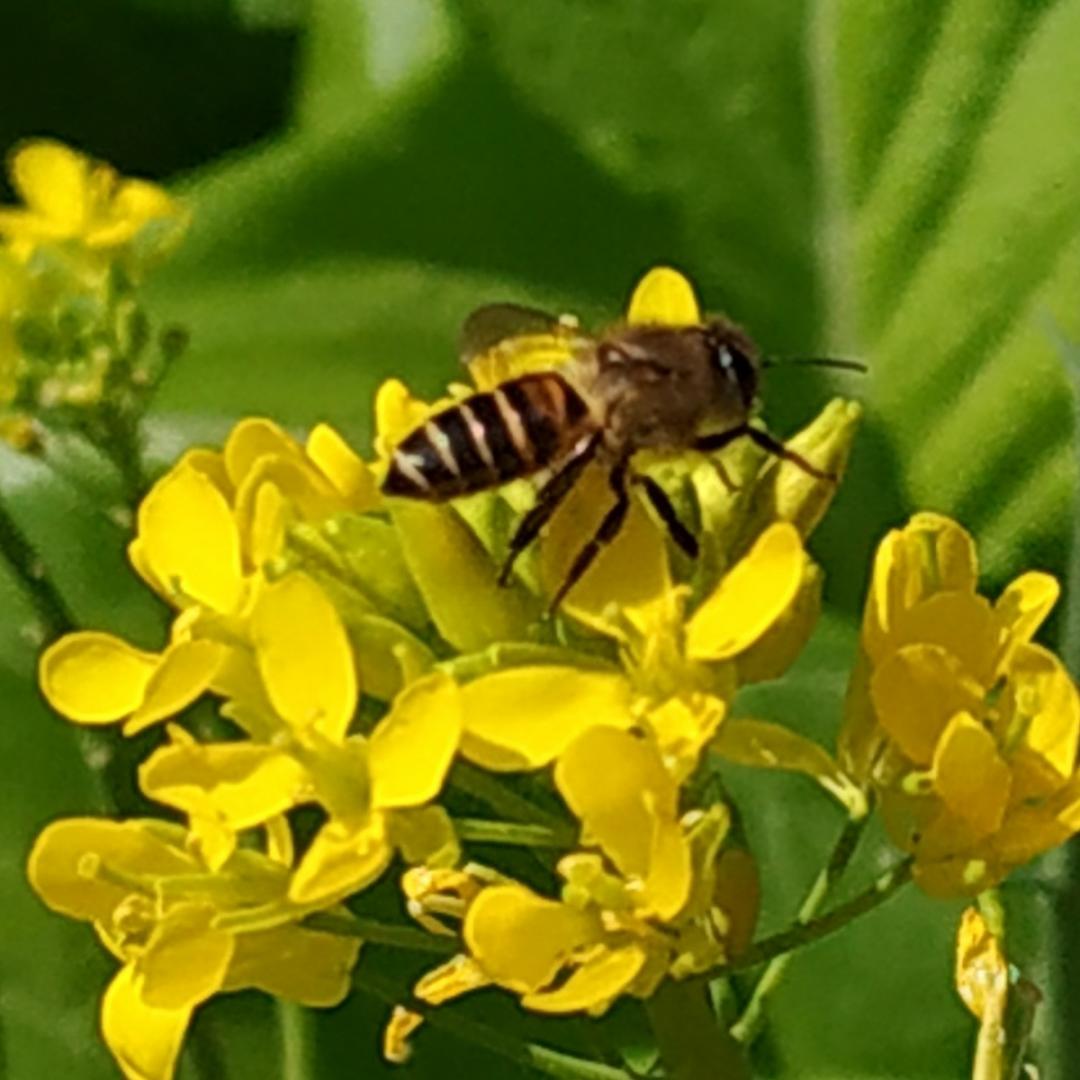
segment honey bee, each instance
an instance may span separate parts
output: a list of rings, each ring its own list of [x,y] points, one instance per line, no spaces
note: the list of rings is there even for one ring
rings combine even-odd
[[[514,530],[498,581],[506,585],[518,556],[530,545],[592,461],[605,467],[614,501],[591,538],[579,550],[549,606],[554,611],[604,547],[619,534],[630,504],[630,484],[639,486],[676,545],[692,558],[698,554],[698,540],[679,519],[664,489],[650,476],[632,469],[633,456],[640,450],[715,452],[742,437],[822,480],[835,480],[750,421],[758,393],[762,366],[769,366],[750,337],[736,324],[719,317],[691,326],[626,325],[596,337],[581,332],[575,321],[512,304],[494,304],[477,309],[465,322],[460,340],[465,362],[494,352],[510,357],[542,335],[559,343],[571,359],[553,368],[508,379],[489,391],[478,392],[433,415],[395,447],[382,488],[385,495],[440,502],[548,471],[534,504]],[[854,362],[809,358],[798,362],[865,370]]]

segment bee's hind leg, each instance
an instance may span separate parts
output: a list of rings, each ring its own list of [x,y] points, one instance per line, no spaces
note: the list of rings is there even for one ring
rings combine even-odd
[[[839,481],[836,475],[822,470],[813,465],[801,455],[789,449],[765,431],[747,426],[746,431],[747,436],[757,445],[769,453],[783,460],[793,464],[812,477],[835,484]]]
[[[675,509],[665,491],[652,477],[642,474],[635,474],[632,478],[632,482],[642,486],[647,497],[663,523],[675,544],[690,558],[697,558],[699,551],[698,540],[679,519]]]
[[[627,486],[628,460],[624,458],[616,462],[609,475],[609,483],[616,497],[616,502],[606,513],[594,535],[577,554],[564,580],[550,602],[548,613],[553,613],[567,594],[581,578],[603,548],[617,536],[624,522],[630,501]]]
[[[508,583],[515,563],[518,557],[536,537],[580,477],[586,465],[593,459],[600,443],[600,437],[598,433],[592,437],[565,462],[561,468],[539,490],[534,506],[524,515],[511,537],[507,554],[499,573],[498,582],[504,586]]]

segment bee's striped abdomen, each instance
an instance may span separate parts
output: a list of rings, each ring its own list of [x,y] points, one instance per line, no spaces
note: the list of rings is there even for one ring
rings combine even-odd
[[[438,501],[490,488],[511,479],[531,475],[564,455],[593,424],[587,405],[575,389],[557,373],[544,372],[513,379],[489,392],[478,393],[439,413],[408,435],[394,450],[383,488],[386,494]]]

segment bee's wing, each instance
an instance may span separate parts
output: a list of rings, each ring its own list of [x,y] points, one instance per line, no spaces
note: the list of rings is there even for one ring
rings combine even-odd
[[[575,322],[538,309],[511,303],[498,303],[483,306],[470,314],[463,324],[459,339],[461,356],[479,389],[487,389],[516,376],[555,367],[573,358],[587,339],[577,327]]]
[[[493,303],[477,308],[468,315],[462,326],[459,337],[459,347],[463,362],[467,364],[477,357],[514,338],[539,336],[560,333],[560,321],[558,317],[539,309],[512,303]]]

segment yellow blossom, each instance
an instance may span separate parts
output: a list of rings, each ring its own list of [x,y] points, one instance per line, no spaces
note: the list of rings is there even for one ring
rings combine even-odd
[[[974,894],[1001,880],[1012,869],[1080,830],[1080,777],[1076,763],[1080,728],[1080,696],[1057,656],[1030,641],[1058,597],[1058,585],[1049,575],[1032,572],[1018,577],[993,604],[976,592],[977,566],[973,541],[955,522],[935,514],[917,514],[904,529],[891,532],[879,547],[862,630],[862,654],[850,686],[840,756],[850,771],[874,786],[880,796],[885,823],[895,843],[915,857],[915,878],[929,892],[948,895]]]
[[[599,850],[568,854],[557,867],[565,882],[561,900],[551,900],[516,882],[504,880],[461,895],[465,909],[462,932],[468,952],[424,976],[414,993],[434,1005],[492,982],[520,996],[524,1007],[543,1013],[602,1012],[622,993],[647,997],[669,971],[682,976],[709,969],[747,946],[758,894],[741,861],[726,862],[721,852],[729,821],[722,807],[679,821],[677,787],[653,744],[620,729],[601,726],[588,729],[565,750],[554,772],[558,789],[581,823],[583,843]]]
[[[49,825],[36,840],[27,869],[32,886],[54,911],[92,923],[104,943],[122,964],[101,1001],[101,1029],[106,1043],[128,1080],[170,1080],[193,1010],[216,993],[255,988],[312,1006],[333,1006],[347,994],[360,941],[304,928],[298,923],[305,911],[288,903],[289,867],[253,851],[238,851],[218,870],[212,870],[195,855],[183,828],[162,822],[133,820],[121,823],[94,819],[67,819]]]
[[[11,155],[9,168],[12,184],[25,205],[18,208],[0,208],[0,233],[17,252],[28,253],[43,243],[77,242],[90,251],[111,252],[130,244],[143,229],[153,224],[179,232],[186,223],[186,212],[157,185],[142,180],[121,178],[110,166],[94,161],[60,143],[44,138],[21,143]]]

